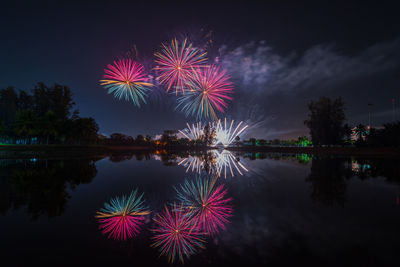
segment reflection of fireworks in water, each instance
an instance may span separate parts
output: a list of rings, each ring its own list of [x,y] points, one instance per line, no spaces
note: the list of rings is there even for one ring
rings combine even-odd
[[[231,121],[229,128],[227,128],[227,121],[225,117],[224,123],[223,125],[219,119],[217,123],[215,128],[216,132],[216,139],[213,145],[217,145],[221,143],[224,147],[227,147],[232,144],[233,141],[235,141],[235,138],[244,132],[244,130],[249,126],[247,125],[242,126],[243,121],[239,122],[235,128],[233,128],[234,124],[234,120]]]
[[[199,119],[203,118],[211,118],[215,120],[217,119],[216,110],[223,113],[227,106],[226,100],[232,100],[231,94],[233,93],[233,87],[226,72],[213,65],[200,69],[196,69],[193,73],[193,77],[188,82],[189,90],[180,97],[178,99],[178,104],[177,108],[180,108],[188,116],[195,116]]]
[[[142,65],[130,59],[121,59],[123,60],[114,61],[114,65],[109,64],[105,70],[104,80],[100,80],[101,84],[107,89],[108,89],[108,93],[114,93],[115,97],[119,98],[119,99],[123,98],[128,101],[131,99],[136,106],[140,107],[140,103],[142,100],[145,104],[146,91],[148,91],[152,84],[147,82],[147,78],[144,72],[144,69]]]
[[[186,168],[186,172],[188,172],[190,169],[193,173],[195,171],[199,173],[200,175],[200,171],[204,168],[204,160],[202,159],[198,156],[192,156],[190,155],[186,158],[185,158],[179,162],[178,161],[178,165],[181,165]]]
[[[171,208],[165,207],[165,211],[159,214],[153,219],[157,225],[157,227],[151,231],[155,232],[153,247],[158,247],[161,255],[167,255],[170,262],[173,263],[177,257],[183,264],[184,260],[184,256],[187,257],[196,253],[199,248],[204,248],[203,243],[206,241],[202,238],[203,234],[196,226],[195,223],[183,207],[178,207],[174,204]]]
[[[190,211],[190,213],[196,221],[199,228],[209,234],[214,235],[218,233],[220,229],[224,230],[227,223],[229,223],[228,219],[232,213],[232,208],[230,204],[232,198],[225,198],[227,191],[223,185],[216,186],[215,179],[197,177],[194,181],[186,180],[179,188],[175,188],[178,199],[186,209]]]
[[[206,53],[202,53],[196,48],[192,47],[192,44],[187,45],[187,40],[185,39],[180,46],[178,42],[175,38],[169,46],[162,44],[161,52],[154,53],[157,58],[155,61],[160,65],[155,68],[161,72],[159,78],[161,83],[167,86],[167,91],[174,87],[176,93],[180,92],[184,92],[187,83],[192,77],[195,69],[203,66],[203,64],[206,60]]]
[[[203,169],[207,171],[209,174],[213,174],[219,177],[224,174],[224,178],[227,178],[227,174],[230,174],[233,178],[235,175],[235,169],[240,175],[244,175],[243,172],[244,171],[248,172],[248,169],[238,160],[235,157],[231,152],[227,150],[223,150],[220,152],[214,149],[210,154],[203,156],[194,156],[190,155],[178,162],[178,165],[181,165],[186,168],[186,172],[192,171],[200,174]]]
[[[182,135],[190,140],[197,140],[202,138],[203,132],[204,127],[201,122],[197,122],[191,126],[187,123],[187,129],[186,127],[183,131],[179,130],[179,131]]]
[[[96,212],[96,218],[99,218],[100,228],[103,234],[108,234],[108,237],[118,240],[124,240],[133,237],[139,233],[141,224],[143,224],[144,216],[149,214],[150,212],[144,204],[143,193],[139,196],[137,196],[137,190],[133,190],[128,198],[125,196],[112,198],[109,203],[105,203],[104,208]]]
[[[224,172],[224,176],[226,179],[227,175],[227,170],[229,170],[232,177],[234,177],[234,173],[233,169],[236,169],[240,175],[244,174],[240,171],[243,170],[247,172],[248,172],[248,170],[240,161],[236,159],[230,151],[224,150],[220,153],[217,151],[213,151],[216,157],[216,164],[215,162],[217,175],[219,178]]]

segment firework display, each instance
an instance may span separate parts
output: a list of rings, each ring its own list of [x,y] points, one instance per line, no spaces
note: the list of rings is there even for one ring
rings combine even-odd
[[[186,116],[194,116],[198,119],[204,118],[217,120],[217,111],[223,113],[228,106],[226,102],[228,100],[232,100],[233,88],[233,84],[230,82],[229,77],[224,70],[221,70],[217,67],[213,65],[197,69],[193,74],[193,78],[188,81],[188,91],[178,98],[178,103],[177,108],[186,114]]]
[[[235,128],[234,125],[234,120],[231,120],[230,126],[228,128],[227,125],[227,121],[225,117],[224,124],[221,123],[221,120],[218,120],[215,127],[216,133],[216,137],[215,141],[213,145],[215,146],[219,144],[221,144],[225,147],[229,146],[234,142],[236,137],[243,133],[248,127],[248,125],[242,125],[243,123],[242,121],[237,124]]]
[[[248,169],[238,160],[237,160],[231,152],[227,150],[222,150],[221,152],[217,151],[213,151],[216,160],[215,161],[215,171],[217,176],[219,177],[223,174],[224,174],[224,178],[227,178],[227,173],[229,169],[229,171],[231,176],[234,177],[234,170],[235,170],[241,175],[243,175],[242,171],[244,171],[248,172]]]
[[[155,53],[156,58],[155,62],[159,65],[155,68],[159,73],[158,77],[161,83],[166,86],[168,91],[172,88],[175,93],[184,92],[188,82],[191,80],[195,69],[202,68],[207,59],[206,58],[206,52],[202,52],[198,49],[192,46],[192,44],[187,42],[187,39],[180,43],[176,39],[172,40],[170,45],[162,44],[162,48],[160,52]]]
[[[229,222],[229,218],[232,214],[231,198],[226,198],[227,190],[225,189],[223,184],[218,186],[215,183],[216,179],[204,178],[199,176],[194,180],[186,180],[185,182],[175,189],[177,193],[177,198],[182,204],[184,208],[188,210],[195,221],[199,229],[213,236],[221,230],[225,230],[225,225]]]
[[[201,170],[204,168],[205,164],[204,160],[201,157],[197,156],[192,156],[190,155],[186,158],[185,158],[178,162],[178,165],[181,165],[186,168],[186,172],[188,172],[190,169],[192,172],[196,172],[200,174]]]
[[[180,132],[184,137],[189,139],[190,140],[196,140],[201,139],[202,135],[203,135],[204,127],[201,122],[198,122],[190,126],[188,122],[187,124],[187,128],[186,128],[183,130],[179,130],[179,134]]]
[[[147,78],[142,65],[141,64],[130,59],[122,59],[115,61],[113,65],[109,64],[105,70],[104,80],[100,80],[100,84],[107,89],[109,94],[113,93],[116,98],[120,99],[131,100],[135,106],[141,107],[141,102],[146,103],[145,97],[146,97],[148,89],[153,86],[152,84],[147,82]]]
[[[169,207],[165,206],[164,211],[160,213],[153,219],[156,224],[156,228],[152,230],[154,234],[153,238],[154,242],[151,247],[157,247],[162,255],[168,255],[169,262],[173,263],[177,259],[184,263],[184,258],[188,258],[192,255],[196,253],[199,249],[204,248],[204,244],[205,240],[203,238],[204,233],[197,227],[195,222],[185,208],[179,205],[174,204],[173,206]]]
[[[143,193],[138,196],[137,189],[132,191],[128,197],[125,196],[112,198],[109,203],[105,203],[103,208],[96,212],[96,216],[95,217],[99,219],[99,228],[101,229],[102,233],[113,239],[120,240],[125,240],[134,237],[139,233],[141,225],[143,224],[145,218],[144,216],[149,214],[150,212],[144,202]]]
[[[190,155],[182,160],[178,161],[178,165],[185,167],[187,172],[191,171],[200,174],[203,169],[207,174],[212,174],[218,177],[224,176],[224,178],[227,178],[228,174],[232,177],[234,177],[236,172],[243,176],[245,172],[249,171],[244,164],[239,161],[230,151],[226,150],[219,151],[217,150],[212,150],[209,154],[205,155]]]

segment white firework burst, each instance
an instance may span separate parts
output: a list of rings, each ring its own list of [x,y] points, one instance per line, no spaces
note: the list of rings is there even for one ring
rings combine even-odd
[[[219,119],[216,123],[215,128],[216,134],[216,138],[213,144],[215,146],[219,144],[221,144],[225,147],[227,147],[231,145],[237,136],[240,136],[248,127],[248,125],[243,125],[243,121],[240,121],[234,128],[234,120],[232,120],[228,128],[227,125],[227,121],[225,117],[224,121],[224,125]]]
[[[202,136],[204,131],[204,127],[206,127],[200,122],[198,122],[190,126],[188,122],[187,124],[187,128],[186,128],[183,130],[179,130],[179,131],[182,135],[190,140],[196,140],[201,139]]]

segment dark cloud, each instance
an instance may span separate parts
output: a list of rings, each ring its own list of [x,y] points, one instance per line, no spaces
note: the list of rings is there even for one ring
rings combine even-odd
[[[332,96],[342,96],[349,107],[360,99],[351,97],[358,94],[363,95],[367,90],[370,94],[374,90],[364,84],[366,79],[386,80],[384,76],[400,69],[400,38],[392,41],[374,44],[354,54],[346,54],[334,45],[316,45],[299,54],[293,52],[284,56],[280,55],[264,42],[253,42],[231,49],[225,46],[221,48],[219,57],[215,60],[224,66],[228,71],[236,85],[236,96],[232,106],[231,116],[258,122],[260,127],[255,127],[251,133],[268,138],[273,138],[292,133],[307,132],[302,123],[306,116],[306,106],[308,101],[323,95]],[[400,96],[397,90],[397,96],[394,88],[387,88],[388,92],[392,92],[396,98]],[[376,92],[377,101],[385,95]],[[350,83],[352,88],[352,94],[347,93]],[[359,114],[347,114],[350,119]],[[378,113],[382,113],[381,105],[378,105]],[[283,107],[284,106],[290,111],[286,112]],[[398,78],[396,85],[400,84]]]

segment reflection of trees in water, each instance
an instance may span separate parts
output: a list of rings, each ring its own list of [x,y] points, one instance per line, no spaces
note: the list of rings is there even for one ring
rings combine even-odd
[[[337,204],[344,205],[347,186],[347,180],[353,177],[363,180],[379,177],[383,177],[389,182],[400,183],[400,158],[353,158],[347,157],[343,158],[335,157],[329,157],[315,156],[312,161],[311,171],[309,176],[305,180],[312,183],[312,190],[311,197],[315,200],[320,201],[327,205]]]
[[[70,197],[67,191],[67,187],[74,189],[77,185],[90,183],[97,173],[95,161],[90,159],[68,160],[35,160],[9,160],[7,164],[3,164],[0,176],[0,196],[0,214],[6,214],[9,209],[18,209],[23,206],[26,206],[28,212],[33,219],[35,219],[42,215],[46,215],[50,217],[60,216],[64,211],[67,202]]]
[[[356,161],[360,167],[359,175],[365,178],[374,177],[384,177],[387,181],[395,183],[400,183],[400,158],[376,158],[372,159],[358,158]]]
[[[320,201],[324,204],[329,206],[335,204],[344,205],[346,198],[346,180],[350,179],[352,175],[351,168],[344,164],[347,160],[342,158],[320,157],[317,156],[313,158],[310,175],[306,177],[306,181],[312,183],[312,188],[311,197],[313,200]]]
[[[287,153],[267,152],[247,152],[242,154],[243,157],[248,158],[251,160],[261,159],[260,160],[266,159],[283,160],[291,160],[296,161],[299,163],[306,165],[310,162],[313,156],[314,155],[303,153],[299,153],[301,154],[295,153]]]
[[[136,160],[140,161],[144,159],[146,160],[150,160],[152,155],[152,153],[146,151],[140,152],[142,151],[136,151],[134,152],[115,152],[109,155],[109,160],[113,162],[121,162],[127,160],[131,160],[135,155]]]

